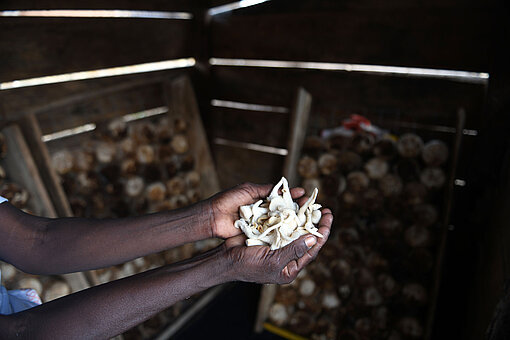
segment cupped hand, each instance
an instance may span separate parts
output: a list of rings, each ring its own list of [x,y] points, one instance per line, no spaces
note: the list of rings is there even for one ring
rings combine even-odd
[[[231,274],[234,280],[261,283],[273,283],[282,284],[292,282],[303,268],[315,259],[320,250],[329,237],[333,216],[329,209],[322,209],[322,217],[319,223],[319,231],[323,236],[323,238],[317,238],[311,234],[303,236],[284,247],[277,250],[272,250],[267,246],[255,246],[247,247],[245,243],[246,236],[242,235],[235,236],[227,239],[224,244],[230,265]]]
[[[211,225],[213,237],[218,237],[226,239],[241,234],[241,230],[234,227],[234,223],[239,217],[239,206],[251,204],[261,199],[265,199],[271,192],[273,185],[269,184],[265,185],[259,185],[251,183],[245,183],[217,194],[210,199],[213,219]],[[292,188],[291,193],[293,199],[301,198],[305,192],[303,188]]]

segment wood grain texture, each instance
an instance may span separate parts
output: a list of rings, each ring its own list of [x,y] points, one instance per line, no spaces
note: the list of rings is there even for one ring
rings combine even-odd
[[[189,78],[187,77],[182,77],[166,84],[165,94],[170,116],[173,117],[180,117],[186,120],[189,125],[188,131],[190,142],[190,154],[194,155],[196,163],[196,170],[201,174],[200,193],[202,198],[210,197],[220,191],[219,181],[216,172],[203,125],[201,120],[196,97]]]
[[[46,0],[42,1],[30,0],[5,0],[0,3],[0,10],[42,9],[115,9],[138,10],[173,11],[177,11],[192,10],[201,3],[197,0],[150,0],[146,1],[126,0],[109,0],[111,1],[97,0],[80,1],[74,0],[70,1],[66,0]]]
[[[0,58],[2,62],[0,69],[0,82],[73,72],[115,67],[187,57],[192,53],[189,35],[193,26],[190,20],[108,19],[78,18],[3,18],[0,22]]]
[[[35,215],[53,218],[57,216],[55,209],[40,177],[38,169],[30,151],[29,145],[27,145],[19,127],[15,125],[3,129],[2,133],[6,139],[8,148],[8,152],[6,156],[2,161],[2,165],[5,169],[10,179],[27,190],[30,196],[28,207]]]
[[[35,116],[32,114],[25,117],[19,121],[21,128],[36,162],[45,186],[47,189],[59,217],[72,217],[73,215],[68,200],[62,187],[58,176],[52,166],[49,152],[42,140],[42,134]]]
[[[493,21],[497,15],[490,3],[450,1],[443,4],[437,1],[427,4],[423,2],[410,4],[400,1],[382,4],[378,1],[363,1],[358,4],[354,1],[285,1],[273,1],[214,17],[211,27],[211,55],[215,57],[309,61],[320,61],[439,68],[486,71],[490,68],[490,51],[494,46],[492,37],[494,28]]]

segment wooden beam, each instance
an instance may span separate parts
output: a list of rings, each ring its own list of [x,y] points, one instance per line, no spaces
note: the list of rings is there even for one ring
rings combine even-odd
[[[2,61],[0,68],[0,82],[52,75],[130,65],[167,60],[191,56],[190,34],[193,22],[187,20],[109,19],[79,18],[2,18],[0,25],[0,54]]]

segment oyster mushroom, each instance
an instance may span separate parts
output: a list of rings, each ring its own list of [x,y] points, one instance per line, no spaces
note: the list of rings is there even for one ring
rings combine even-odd
[[[127,126],[125,120],[122,118],[118,118],[109,122],[107,127],[110,135],[111,136],[115,139],[121,138],[126,136],[127,132]]]
[[[188,126],[187,122],[184,119],[180,118],[176,118],[174,121],[174,128],[177,133],[182,133],[186,131]]]
[[[331,291],[329,292],[325,292],[322,296],[322,306],[327,309],[332,309],[336,308],[340,306],[341,302],[336,293],[335,293]]]
[[[391,275],[385,273],[381,273],[377,278],[378,287],[380,292],[381,292],[384,297],[389,297],[393,296],[397,293],[399,292],[400,288],[396,281],[395,280]]]
[[[52,165],[56,172],[62,175],[67,173],[72,169],[74,165],[74,161],[73,156],[71,152],[67,150],[62,150],[55,152],[52,156]]]
[[[441,188],[444,184],[446,180],[446,177],[442,169],[438,167],[428,167],[430,168],[425,168],[422,172],[420,176],[420,180],[423,184],[429,188],[433,189],[437,189]]]
[[[184,177],[185,179],[186,184],[191,188],[198,188],[200,184],[200,175],[198,172],[194,171],[189,171],[191,172],[186,173]]]
[[[310,233],[318,237],[322,237],[315,225],[319,222],[321,215],[320,210],[321,206],[315,202],[319,190],[315,189],[309,199],[300,207],[292,199],[287,180],[283,177],[280,181],[272,190],[266,201],[260,200],[253,204],[240,207],[240,219],[234,222],[234,226],[242,230],[247,237],[246,243],[248,246],[255,245],[270,245],[273,250],[283,247],[303,235]],[[278,194],[281,188],[282,195]]]
[[[139,163],[143,164],[147,164],[152,163],[155,159],[155,153],[154,148],[150,145],[141,145],[137,147],[136,152],[136,158]]]
[[[70,294],[71,290],[70,286],[66,283],[62,281],[56,281],[47,288],[44,292],[44,296],[43,298],[45,302],[48,302],[59,298]]]
[[[17,272],[16,268],[8,263],[0,262],[0,270],[2,275],[2,279],[5,281],[9,281],[13,279],[16,276]]]
[[[145,187],[145,183],[143,179],[140,177],[137,176],[130,178],[126,181],[125,186],[125,190],[126,194],[130,197],[135,197],[140,195],[143,191]]]
[[[95,152],[96,154],[96,159],[101,163],[106,163],[104,164],[110,163],[114,160],[116,153],[116,149],[115,144],[114,144],[110,142],[102,142],[97,145]]]
[[[404,299],[407,303],[414,304],[422,305],[426,304],[428,298],[426,288],[421,285],[417,283],[410,283],[403,286],[402,291],[402,295]]]
[[[397,153],[396,147],[396,143],[392,140],[388,138],[384,138],[375,143],[373,150],[375,156],[385,159],[391,159],[395,157]]]
[[[314,281],[310,279],[304,279],[301,283],[300,282],[299,291],[302,296],[309,296],[313,295],[316,289],[316,285]]]
[[[165,198],[167,189],[165,185],[161,182],[156,182],[147,186],[146,192],[146,196],[149,201],[152,202],[160,202],[164,200]]]
[[[136,174],[137,170],[137,165],[135,159],[129,158],[125,159],[124,159],[121,164],[121,171],[122,175],[126,176],[127,175],[132,175]]]
[[[356,170],[360,168],[362,164],[362,157],[357,154],[351,151],[343,151],[338,154],[338,165],[340,170],[344,173],[348,173],[352,171]]]
[[[409,246],[414,247],[421,247],[428,246],[431,240],[431,236],[429,231],[426,227],[415,225],[413,225],[406,230],[404,236],[406,242]]]
[[[173,149],[176,153],[181,154],[186,153],[189,149],[189,144],[188,140],[186,136],[181,134],[179,134],[174,136],[171,142],[171,145]]]
[[[368,306],[376,306],[380,305],[383,301],[383,299],[377,288],[376,288],[372,286],[365,289],[363,293],[363,300],[365,305]]]
[[[120,149],[123,153],[125,155],[132,155],[136,152],[137,144],[134,139],[128,137],[128,138],[123,139],[119,144]]]
[[[329,175],[337,171],[338,165],[338,161],[336,157],[336,156],[330,153],[325,153],[320,156],[318,160],[318,164],[320,171],[323,175]]]
[[[439,140],[430,140],[423,148],[422,157],[425,163],[430,166],[439,166],[443,164],[448,158],[449,153],[448,148],[445,143]]]
[[[415,134],[409,133],[402,135],[399,139],[397,143],[397,147],[399,154],[403,157],[417,157],[422,151],[423,145],[423,141],[420,137]]]
[[[184,195],[175,195],[177,196],[173,196],[169,199],[170,207],[171,205],[172,209],[176,209],[184,207],[188,205],[190,203],[189,202],[188,198]]]
[[[359,171],[356,171],[349,173],[347,177],[347,187],[351,190],[355,192],[359,192],[365,189],[369,186],[370,182],[369,178],[367,176],[364,172]]]
[[[379,188],[384,196],[387,197],[395,196],[399,195],[402,190],[403,185],[401,180],[398,176],[391,174],[387,174],[381,178],[378,183],[379,184]]]
[[[375,138],[372,134],[366,133],[357,133],[353,138],[351,142],[351,148],[356,152],[359,154],[367,153],[367,152],[371,151],[375,143]]]
[[[280,327],[284,325],[288,322],[289,315],[288,315],[286,307],[282,304],[278,303],[274,303],[271,307],[269,311],[269,318],[276,326],[280,326]]]
[[[17,288],[20,289],[34,289],[40,297],[43,291],[43,286],[41,282],[37,279],[33,277],[25,277],[27,278],[23,278],[17,282]]]
[[[387,173],[389,168],[388,164],[384,159],[380,158],[372,158],[366,163],[364,167],[367,174],[369,178],[374,179],[381,179]]]
[[[307,156],[301,158],[298,164],[298,169],[297,169],[300,176],[304,178],[317,178],[319,174],[318,165],[316,161],[312,158]]]
[[[399,320],[398,325],[400,330],[404,336],[415,338],[422,338],[424,333],[422,325],[420,323],[416,318],[412,317],[404,317]]]
[[[178,176],[172,178],[166,182],[167,189],[170,196],[179,195],[183,195],[186,191],[186,181],[182,177]]]
[[[294,331],[299,334],[303,334],[305,335],[310,333],[313,329],[315,325],[315,319],[308,313],[304,311],[298,311],[291,316],[288,323],[289,327]]]

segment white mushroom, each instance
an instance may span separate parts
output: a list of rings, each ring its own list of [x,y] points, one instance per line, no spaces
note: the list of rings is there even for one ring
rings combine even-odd
[[[423,159],[426,164],[432,166],[438,166],[444,163],[448,158],[448,148],[444,142],[437,140],[431,140],[424,146],[422,156]]]
[[[400,155],[404,157],[414,157],[418,156],[421,152],[423,147],[423,141],[420,137],[412,133],[408,133],[401,136],[397,143],[397,148]]]
[[[115,144],[108,142],[103,142],[98,144],[95,151],[96,153],[96,157],[100,163],[110,163],[112,162],[114,158],[116,153],[116,149]]]
[[[30,288],[35,290],[39,296],[40,295],[42,294],[43,288],[42,283],[37,279],[33,277],[28,277],[22,279],[18,281],[17,286],[17,288],[22,289],[26,289]]]
[[[388,164],[384,159],[380,158],[371,158],[365,165],[365,169],[368,175],[371,179],[379,179],[383,177],[387,173],[389,168]]]
[[[240,219],[235,222],[234,226],[242,230],[248,238],[246,245],[270,245],[273,250],[283,247],[303,235],[310,233],[318,237],[322,237],[315,225],[320,221],[321,215],[320,210],[321,206],[315,203],[317,196],[318,190],[314,189],[311,196],[304,205],[300,208],[297,203],[292,200],[287,180],[283,177],[275,186],[266,200],[259,200],[253,204],[240,207]],[[258,241],[250,241],[251,238]]]
[[[125,184],[125,191],[127,195],[131,197],[135,197],[141,194],[142,193],[145,186],[144,180],[140,177],[136,176],[138,177],[135,177],[129,178]]]
[[[438,167],[428,167],[430,168],[425,168],[422,172],[420,176],[420,180],[423,184],[429,188],[437,189],[442,187],[446,181],[446,177],[442,169]]]
[[[300,294],[304,296],[310,296],[315,292],[316,286],[315,282],[313,280],[309,279],[304,279],[301,283],[299,289]]]
[[[71,293],[71,289],[69,285],[66,283],[62,281],[56,281],[45,290],[44,295],[44,301],[47,302],[54,300],[67,295]]]
[[[73,156],[71,152],[67,150],[62,150],[54,153],[52,157],[52,165],[55,170],[60,174],[64,174],[70,171],[73,167],[74,162],[73,160]]]
[[[189,145],[188,140],[185,135],[175,135],[171,142],[171,145],[175,152],[181,154],[186,153],[189,149]]]
[[[166,186],[161,182],[156,182],[149,185],[146,190],[146,195],[148,200],[154,202],[158,202],[163,201],[166,195]]]
[[[271,307],[269,311],[269,317],[271,321],[275,323],[275,325],[279,326],[283,326],[287,321],[289,316],[287,312],[286,307],[282,304],[278,303],[274,303]]]
[[[155,157],[155,153],[154,148],[150,145],[142,145],[138,147],[136,151],[136,155],[137,161],[143,164],[148,164],[153,162]]]

